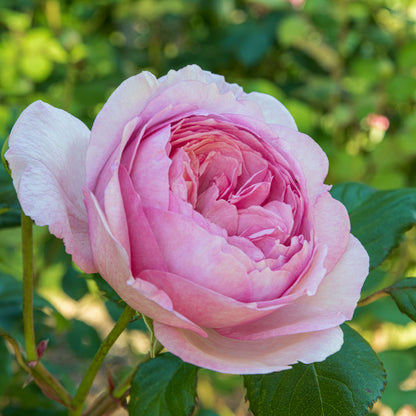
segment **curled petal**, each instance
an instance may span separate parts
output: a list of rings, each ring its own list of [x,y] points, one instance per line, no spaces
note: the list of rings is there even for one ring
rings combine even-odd
[[[96,272],[92,257],[88,234],[87,213],[83,201],[82,188],[85,183],[85,161],[90,133],[88,128],[80,121],[64,111],[53,107],[38,100],[26,108],[17,121],[10,135],[9,146],[6,156],[11,168],[14,185],[24,212],[34,220],[37,225],[48,225],[51,233],[64,240],[66,251],[72,255],[75,262],[87,273]]]
[[[265,339],[260,342],[233,339],[219,335],[215,330],[206,330],[208,336],[203,338],[190,331],[183,330],[155,322],[154,327],[156,337],[167,349],[187,362],[219,372],[238,374],[261,374],[288,369],[298,361],[307,364],[323,360],[340,349],[343,341],[343,333],[339,327],[318,331]]]

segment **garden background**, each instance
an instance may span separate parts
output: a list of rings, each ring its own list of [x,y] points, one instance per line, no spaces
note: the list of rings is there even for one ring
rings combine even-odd
[[[149,70],[157,76],[194,62],[207,70],[224,75],[227,81],[241,84],[246,91],[260,91],[278,98],[292,113],[300,130],[314,138],[324,149],[331,161],[327,184],[356,181],[382,189],[416,186],[416,0],[305,0],[178,0],[60,1],[0,0],[0,140],[4,141],[21,111],[33,101],[40,99],[75,115],[90,127],[96,115],[112,91],[125,79],[143,70]],[[111,294],[99,279],[82,275],[64,254],[63,245],[43,228],[35,228],[35,235],[37,332],[40,338],[50,338],[44,362],[72,391],[103,338],[122,311],[111,299]],[[357,311],[352,324],[371,344],[384,363],[388,376],[388,385],[381,401],[375,406],[374,415],[416,416],[416,324],[398,311],[390,298],[386,297]],[[21,340],[21,270],[19,208],[8,176],[1,166],[0,186],[0,325]],[[6,416],[32,414],[57,415],[55,404],[41,397],[33,383],[22,389],[26,377],[17,367],[4,342],[0,340],[0,351],[6,359],[0,362],[0,414]],[[203,370],[199,378],[200,416],[248,415],[241,378]],[[408,231],[405,241],[366,282],[364,295],[393,283],[400,278],[416,275],[416,231]],[[103,373],[95,386],[97,391],[113,377],[119,379],[118,366],[135,363],[148,347],[144,326],[138,322],[117,343],[107,360],[111,375]],[[43,408],[40,414],[29,409]]]

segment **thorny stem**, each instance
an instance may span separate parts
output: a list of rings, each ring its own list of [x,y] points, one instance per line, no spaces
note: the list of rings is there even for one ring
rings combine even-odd
[[[98,371],[108,352],[117,339],[127,326],[131,320],[136,315],[136,311],[127,305],[122,314],[117,322],[100,347],[93,359],[75,395],[72,404],[74,409],[68,413],[71,416],[80,416],[82,413],[82,409],[87,396]]]
[[[39,361],[39,357],[36,347],[36,340],[34,328],[33,303],[34,283],[33,258],[33,237],[32,220],[22,212],[21,218],[22,230],[21,228],[22,246],[23,280],[23,317],[25,348],[27,363],[25,361],[16,340],[5,331],[0,328],[0,336],[3,336],[10,344],[15,352],[16,358],[20,366],[34,378],[43,391],[48,390],[50,396],[59,401],[67,407],[71,405],[71,397],[65,389]]]
[[[104,414],[108,414],[109,415],[120,406],[120,404],[124,399],[128,395],[131,383],[136,372],[140,365],[145,362],[151,359],[150,353],[149,352],[133,369],[133,370],[128,373],[114,389],[112,393],[106,392],[102,393],[86,411],[81,415],[86,416],[100,416]]]
[[[26,355],[28,361],[38,361],[38,355],[36,349],[36,344],[34,330],[33,305],[34,278],[33,265],[33,239],[32,220],[22,212],[21,218],[22,228],[22,250],[23,272],[23,314],[24,334]]]

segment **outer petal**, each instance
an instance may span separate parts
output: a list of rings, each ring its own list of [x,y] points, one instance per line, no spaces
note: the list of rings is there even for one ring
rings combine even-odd
[[[181,81],[192,80],[202,82],[207,84],[210,83],[215,83],[221,93],[232,92],[236,98],[238,98],[246,95],[243,90],[239,85],[227,83],[223,76],[203,70],[197,65],[193,64],[194,65],[189,65],[177,71],[171,70],[164,76],[158,79],[160,82],[167,86]]]
[[[207,84],[212,83],[216,84],[221,94],[224,94],[231,91],[237,100],[247,100],[256,103],[260,108],[264,118],[267,123],[284,125],[293,129],[297,130],[295,122],[288,110],[276,99],[268,95],[256,92],[246,94],[238,84],[231,84],[225,81],[224,77],[201,69],[198,65],[189,65],[177,71],[172,70],[165,76],[159,79],[160,82],[167,86],[183,81],[188,80],[198,81]]]
[[[150,283],[139,279],[135,280],[132,275],[129,268],[129,260],[126,252],[123,248],[114,238],[108,226],[95,198],[90,191],[84,188],[85,202],[87,207],[89,218],[89,225],[91,244],[94,248],[93,253],[95,263],[100,274],[112,287],[128,305],[150,317],[166,324],[188,329],[196,332],[203,336],[206,335],[204,331],[185,317],[173,310],[171,299],[166,293]]]
[[[350,230],[350,222],[347,210],[343,204],[331,196],[328,191],[318,197],[313,208],[315,219],[315,230],[318,243],[326,244],[328,248],[328,253],[325,262],[325,266],[328,272],[332,270],[347,248],[350,238],[349,232]]]
[[[87,214],[83,201],[82,188],[85,182],[85,159],[90,133],[88,128],[80,121],[64,111],[53,107],[38,100],[25,109],[17,121],[10,135],[9,146],[6,156],[11,168],[14,185],[17,190],[20,202],[25,213],[35,220],[37,226],[49,225],[50,232],[59,238],[63,238],[67,252],[73,255],[73,259],[86,273],[96,272],[92,257],[88,235]]]
[[[252,323],[219,330],[222,335],[238,339],[245,339],[249,340],[262,339],[275,336],[322,330],[338,325],[351,318],[359,298],[362,285],[368,273],[369,267],[369,261],[368,254],[357,239],[351,234],[348,247],[343,256],[331,272],[324,278],[314,296],[305,296],[263,318]]]
[[[96,118],[93,125],[91,133],[91,143],[88,149],[87,158],[87,184],[90,189],[94,189],[97,178],[106,162],[109,157],[120,143],[124,128],[128,121],[139,115],[145,106],[148,100],[157,89],[159,84],[156,79],[151,73],[145,71],[140,74],[127,79],[114,91]]]
[[[257,92],[252,92],[247,95],[247,99],[256,103],[259,105],[262,111],[265,122],[271,124],[275,124],[285,126],[290,128],[294,130],[298,130],[296,124],[292,116],[288,110],[278,100],[273,97],[269,95]]]
[[[154,328],[157,339],[171,352],[187,362],[219,372],[239,374],[262,374],[289,369],[291,365],[299,361],[306,364],[323,360],[340,349],[343,341],[343,333],[339,327],[331,328],[326,330],[280,337],[275,337],[260,341],[246,341],[231,339],[220,335],[213,330],[207,330],[208,338],[203,338],[190,331],[182,330],[154,322]]]
[[[301,168],[306,179],[307,189],[309,199],[313,204],[316,197],[329,188],[323,184],[328,172],[328,160],[326,155],[318,144],[310,137],[293,129],[282,126],[275,126],[275,129],[280,137],[289,144],[289,152],[292,157],[299,162]]]

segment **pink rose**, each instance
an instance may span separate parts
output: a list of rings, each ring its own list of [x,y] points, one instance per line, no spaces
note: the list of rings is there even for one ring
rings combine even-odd
[[[368,256],[359,241],[351,235],[348,215],[343,205],[332,198],[323,182],[327,174],[328,161],[320,147],[310,137],[298,132],[292,117],[282,104],[270,96],[258,93],[246,94],[238,85],[226,83],[222,77],[202,70],[196,66],[189,66],[158,79],[148,72],[129,78],[117,88],[98,115],[91,130],[70,114],[39,101],[32,104],[21,114],[10,135],[10,148],[6,154],[22,208],[39,225],[48,225],[51,232],[64,240],[67,251],[85,272],[98,272],[130,306],[153,319],[155,335],[168,350],[190,363],[222,372],[235,373],[265,373],[287,369],[296,362],[310,363],[322,360],[339,349],[344,339],[339,324],[351,318],[368,270]]]

